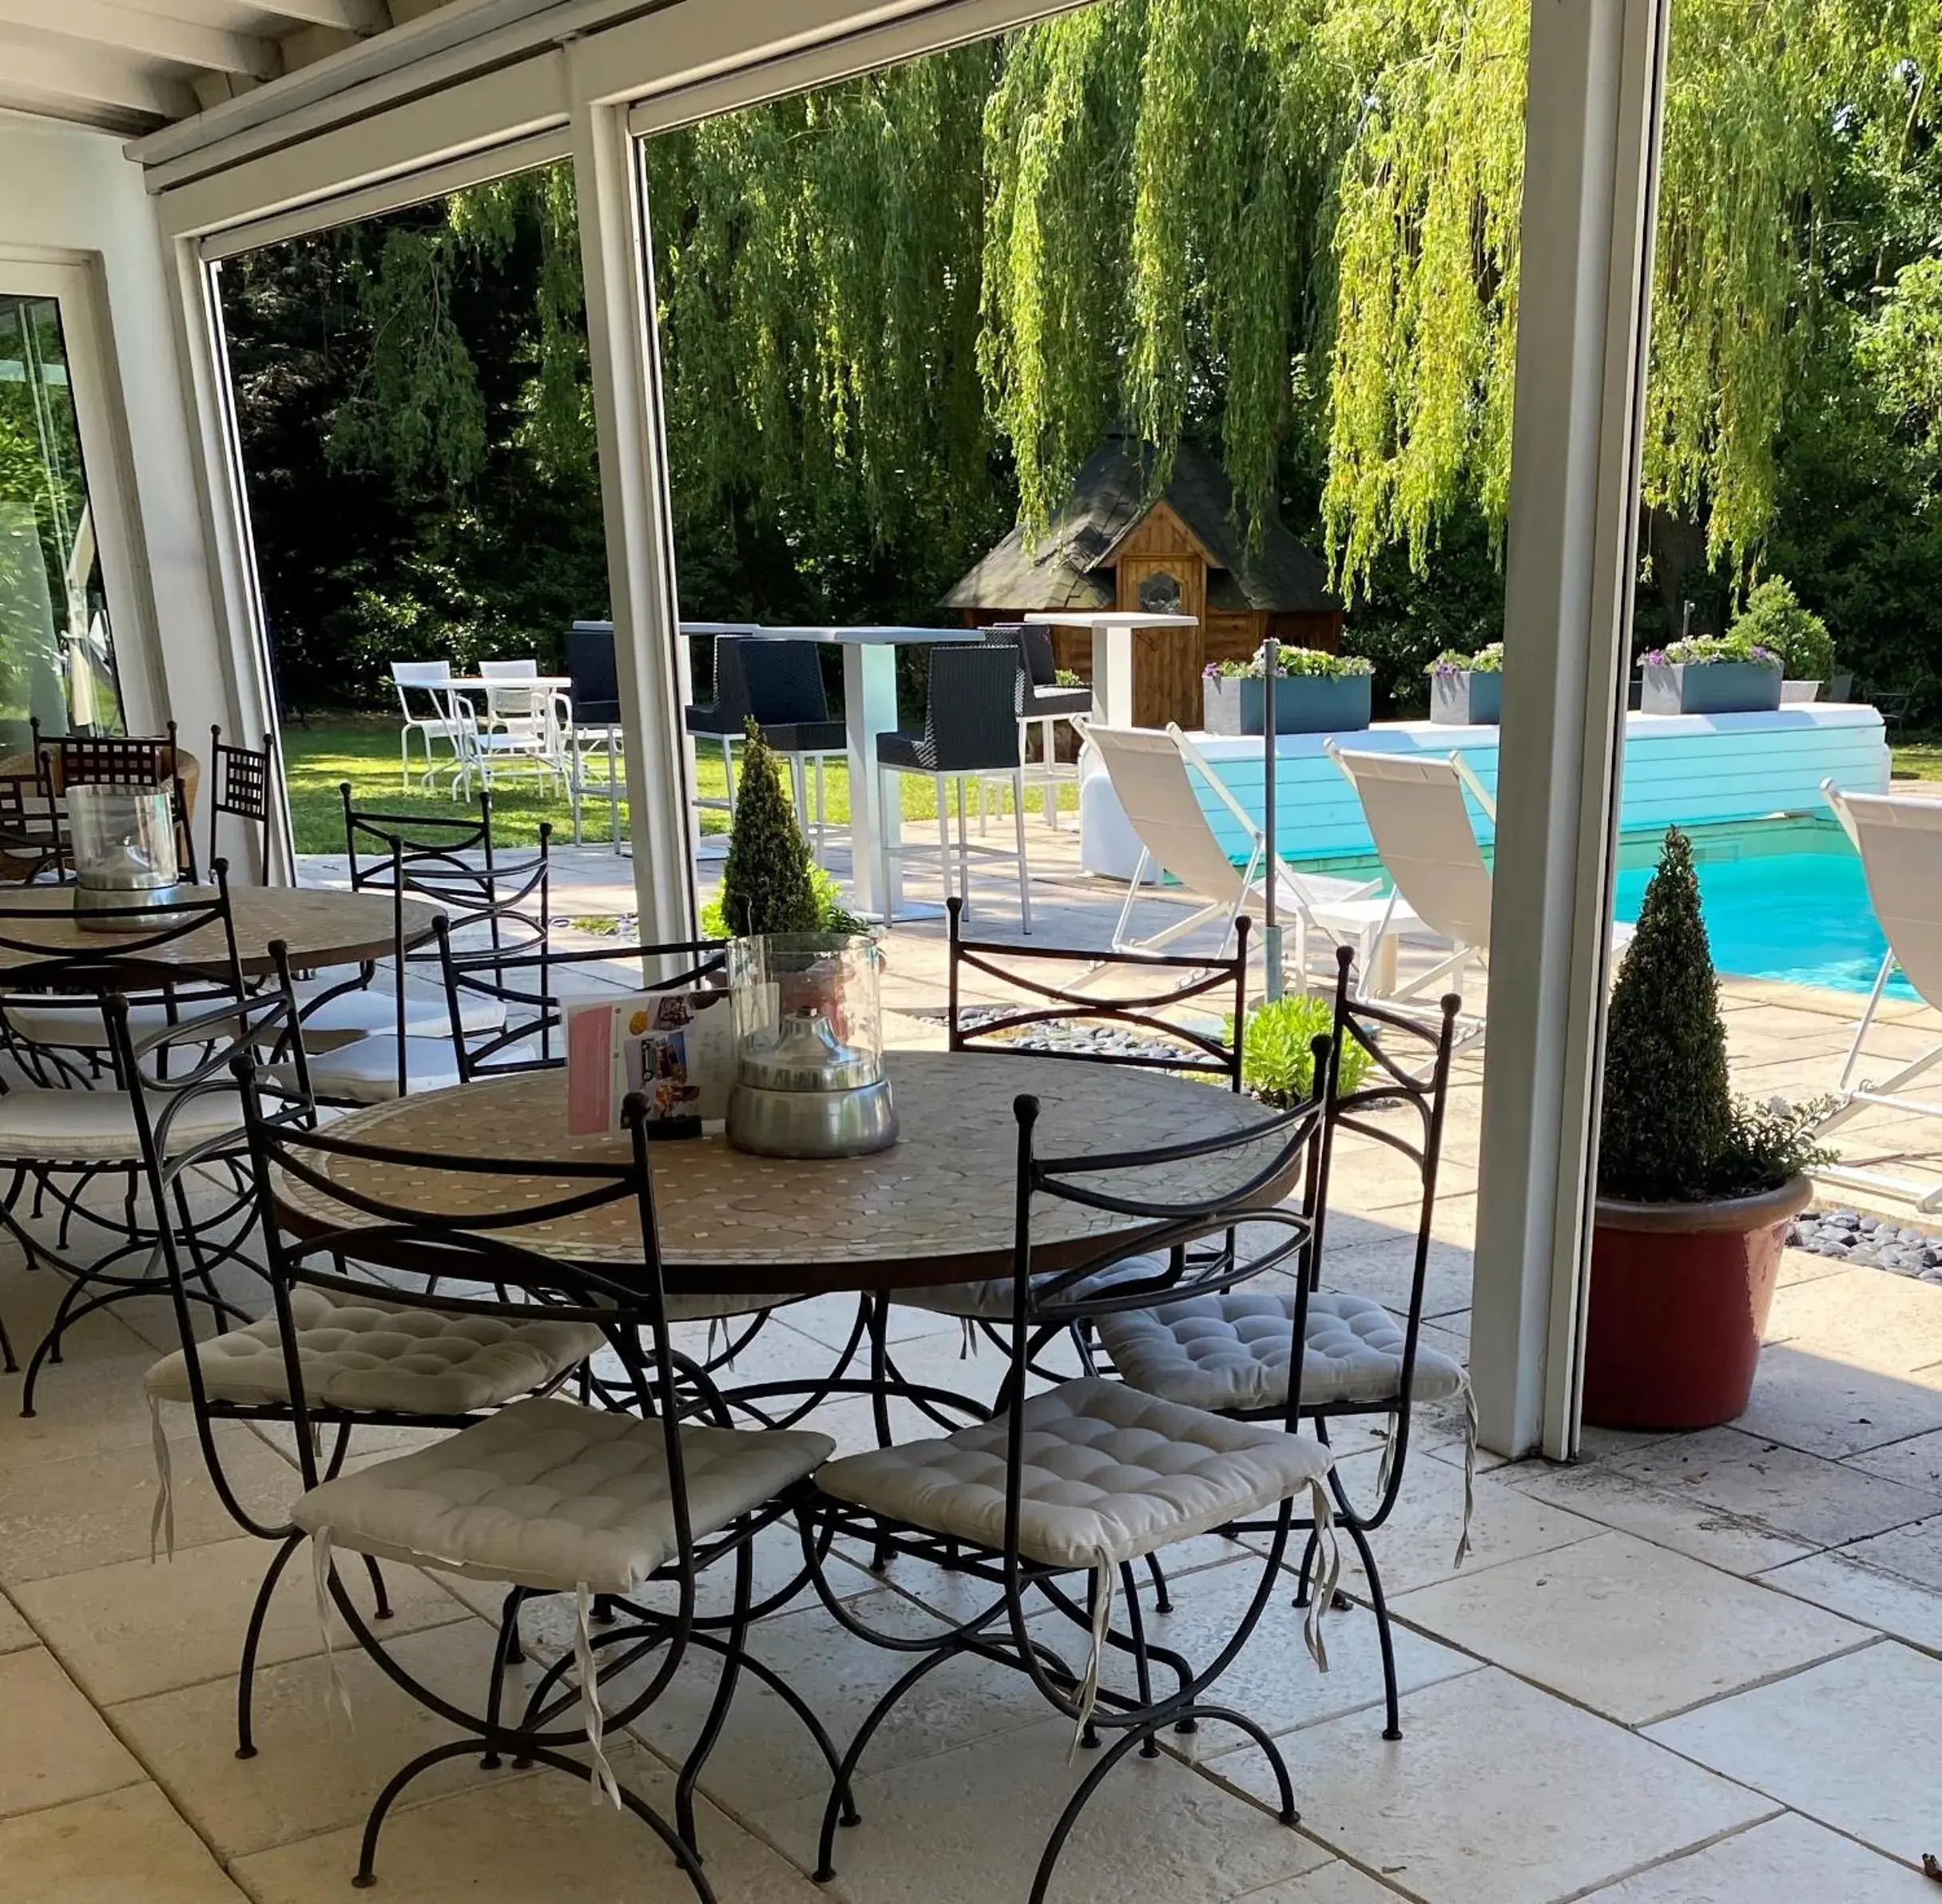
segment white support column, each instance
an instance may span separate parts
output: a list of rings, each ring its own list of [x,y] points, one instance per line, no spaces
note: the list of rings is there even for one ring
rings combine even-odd
[[[688,644],[679,637],[669,506],[645,204],[638,163],[623,107],[586,103],[598,85],[575,70],[573,142],[593,387],[629,805],[639,935],[643,942],[681,941],[693,936],[697,916],[692,859],[689,775],[681,710],[690,696]]]
[[[1636,538],[1641,428],[1669,0],[1532,0],[1512,475],[1507,565],[1504,681],[1472,1356],[1483,1445],[1506,1454],[1575,1453],[1581,1374],[1579,1364],[1604,1017],[1604,982]]]

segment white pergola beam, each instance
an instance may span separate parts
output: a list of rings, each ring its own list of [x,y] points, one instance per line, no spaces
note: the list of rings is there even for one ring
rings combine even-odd
[[[22,26],[200,69],[247,75],[260,80],[274,77],[282,70],[280,55],[272,41],[155,12],[112,4],[110,0],[0,0],[0,26]]]
[[[361,37],[383,31],[391,22],[383,0],[264,0],[264,10],[292,23],[333,27]]]
[[[197,109],[193,95],[185,81],[155,72],[149,61],[120,50],[66,40],[32,29],[0,34],[0,97],[18,88],[22,93],[74,102],[77,107],[109,108],[110,113],[134,113],[161,119],[185,118]]]
[[[1669,0],[1532,0],[1512,465],[1507,555],[1503,696],[1471,1358],[1484,1446],[1507,1455],[1575,1454],[1612,883],[1637,523],[1641,431]]]

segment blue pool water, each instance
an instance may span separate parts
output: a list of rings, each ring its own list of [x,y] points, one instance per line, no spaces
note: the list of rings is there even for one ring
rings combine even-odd
[[[1863,994],[1870,989],[1886,947],[1869,898],[1861,863],[1837,827],[1771,821],[1695,839],[1702,905],[1716,968],[1724,974],[1770,979]],[[1614,916],[1634,922],[1650,871],[1649,844],[1622,854]],[[1897,971],[1888,987],[1889,995],[1912,1000],[1916,994]]]

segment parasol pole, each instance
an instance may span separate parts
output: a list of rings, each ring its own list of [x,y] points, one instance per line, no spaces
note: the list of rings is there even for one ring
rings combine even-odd
[[[1279,643],[1271,635],[1264,644],[1264,858],[1265,876],[1263,942],[1265,997],[1272,1002],[1283,995],[1282,937],[1277,914],[1277,776],[1278,761],[1276,704]]]

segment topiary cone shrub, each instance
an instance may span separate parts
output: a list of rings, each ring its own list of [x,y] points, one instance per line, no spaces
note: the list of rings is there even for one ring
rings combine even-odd
[[[1714,1174],[1728,1149],[1735,1124],[1722,1018],[1690,839],[1674,827],[1668,831],[1660,863],[1646,891],[1634,935],[1623,958],[1609,1008],[1598,1165],[1599,1192],[1606,1196],[1643,1202],[1686,1200],[1712,1194]]]
[[[812,880],[810,851],[796,821],[777,760],[753,719],[747,723],[745,746],[721,892],[721,910],[727,932],[734,936],[815,932],[823,925],[823,908]]]

